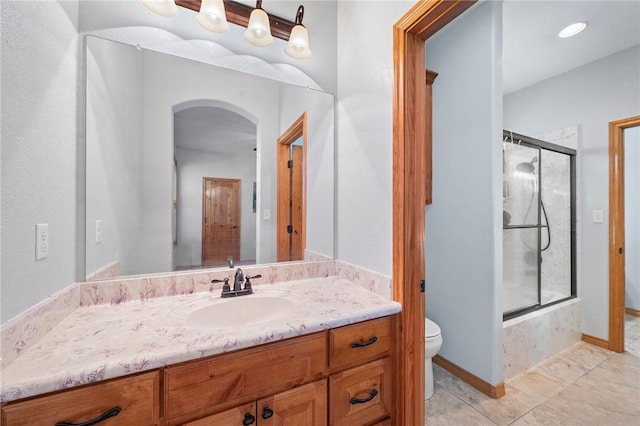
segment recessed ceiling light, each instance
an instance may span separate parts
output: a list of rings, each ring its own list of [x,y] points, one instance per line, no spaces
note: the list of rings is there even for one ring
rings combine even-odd
[[[560,31],[558,35],[561,38],[566,38],[574,36],[581,32],[587,27],[587,23],[585,22],[578,22],[570,25],[569,25]]]

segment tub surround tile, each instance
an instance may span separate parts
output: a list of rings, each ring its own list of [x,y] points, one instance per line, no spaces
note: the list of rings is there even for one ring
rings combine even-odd
[[[581,341],[582,303],[580,299],[574,299],[504,322],[503,355],[503,377],[508,379],[538,364],[556,354]]]
[[[284,297],[294,302],[295,308],[285,319],[267,320],[257,327],[200,329],[186,325],[186,318],[190,312],[215,303],[226,303],[229,299],[221,299],[218,293],[200,292],[162,297],[141,297],[133,299],[136,294],[147,294],[143,291],[150,283],[148,279],[137,279],[132,283],[136,290],[124,290],[120,282],[110,288],[104,300],[128,300],[124,303],[85,305],[74,310],[45,335],[3,369],[0,401],[4,402],[132,373],[149,370],[180,362],[239,349],[323,330],[396,313],[401,310],[400,305],[337,276],[276,283],[254,284],[254,293],[263,296]],[[164,289],[180,285],[169,279],[156,285]],[[296,276],[298,269],[291,268],[291,276]],[[89,300],[103,300],[97,296]]]

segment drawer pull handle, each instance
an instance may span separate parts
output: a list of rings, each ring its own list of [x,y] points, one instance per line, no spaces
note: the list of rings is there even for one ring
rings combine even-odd
[[[274,412],[270,408],[266,407],[263,410],[262,414],[262,418],[264,419],[268,419],[273,416]]]
[[[373,344],[379,339],[375,336],[373,337],[371,337],[368,342],[355,342],[351,343],[351,347],[354,348],[359,348],[368,346]]]
[[[363,399],[353,398],[350,400],[350,404],[354,405],[359,404],[367,403],[368,402],[375,398],[375,397],[378,393],[379,392],[375,389],[371,391],[369,396],[368,397]]]
[[[243,426],[247,426],[253,424],[254,424],[255,420],[255,416],[254,416],[250,413],[246,413],[243,420]]]
[[[121,409],[120,407],[114,407],[92,420],[83,423],[79,423],[59,422],[55,423],[55,426],[92,426],[102,422],[109,418],[117,416],[120,413]]]

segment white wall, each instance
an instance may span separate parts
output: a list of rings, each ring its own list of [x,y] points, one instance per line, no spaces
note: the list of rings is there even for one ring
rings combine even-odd
[[[120,271],[124,276],[142,272],[136,268],[137,242],[143,221],[141,203],[143,188],[143,176],[139,166],[142,160],[142,144],[143,79],[144,69],[143,54],[133,47],[109,42],[99,38],[91,38],[87,43],[89,50],[87,57],[87,119],[86,124],[87,144],[86,148],[87,162],[86,186],[92,190],[87,193],[86,228],[87,243],[86,248],[86,270],[88,275],[115,261],[120,261]],[[96,243],[96,220],[102,220],[102,242]]]
[[[27,2],[3,0],[0,21],[0,60],[2,116],[0,120],[2,151],[1,175],[2,210],[1,285],[2,289],[1,322],[5,321],[72,283],[75,278],[76,218],[76,200],[77,72],[77,47],[78,4],[74,1]],[[37,223],[49,223],[49,257],[43,260],[35,261],[35,227]]]
[[[580,141],[578,153],[578,191],[577,195],[578,213],[577,281],[578,295],[583,299],[584,316],[583,325],[585,333],[608,341],[608,171],[608,122],[640,114],[640,46],[636,46],[508,95],[504,99],[504,128],[527,135],[535,135],[550,129],[556,129],[578,124],[580,129]],[[592,223],[592,210],[603,210],[605,214],[605,223]]]
[[[338,3],[338,90],[337,121],[338,231],[337,257],[345,261],[369,268],[378,272],[391,275],[392,265],[392,112],[393,62],[392,27],[416,2],[411,1],[347,1]]]
[[[640,126],[624,130],[624,143],[625,193],[624,197],[625,207],[625,287],[626,307],[640,311]]]
[[[427,68],[439,73],[433,85],[433,204],[426,208],[426,314],[442,328],[443,345],[440,354],[445,358],[493,385],[502,382],[502,175],[501,143],[502,95],[501,78],[502,2],[486,2],[468,11],[427,42]]]
[[[240,259],[234,259],[235,262],[242,260],[255,260],[256,254],[256,214],[252,210],[253,184],[256,180],[256,168],[255,153],[251,151],[245,154],[215,153],[177,147],[175,151],[178,167],[178,243],[175,249],[174,266],[201,265],[202,247],[202,191],[203,177],[211,177],[237,179],[241,180],[240,195]]]

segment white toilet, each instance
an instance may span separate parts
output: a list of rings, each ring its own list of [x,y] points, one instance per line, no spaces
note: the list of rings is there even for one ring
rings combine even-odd
[[[440,351],[442,344],[442,339],[440,327],[434,322],[427,318],[425,318],[425,395],[426,399],[431,398],[434,392],[434,384],[433,373],[432,358]]]

